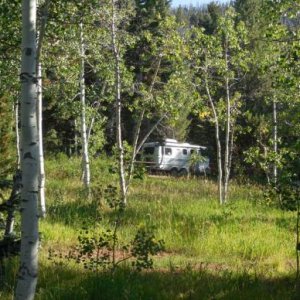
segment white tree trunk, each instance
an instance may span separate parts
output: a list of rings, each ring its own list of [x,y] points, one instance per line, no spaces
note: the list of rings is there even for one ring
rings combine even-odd
[[[134,166],[137,153],[138,142],[140,134],[141,127],[145,112],[145,108],[144,110],[143,108],[139,116],[137,123],[134,137],[132,154],[130,163],[128,176],[126,190],[128,190],[129,185],[131,181],[134,170]]]
[[[146,110],[147,109],[143,108],[139,116],[135,132],[133,146],[133,150],[129,168],[129,171],[126,189],[127,191],[134,171],[134,167],[136,156],[139,151],[146,140],[150,135],[156,127],[158,124],[155,124],[146,135],[146,139],[143,139],[144,142],[138,146],[138,141],[140,137],[140,132],[142,123]],[[160,68],[162,57],[162,55],[159,55],[158,63],[157,64],[152,80],[151,84],[150,84],[148,93],[152,96],[152,94],[157,75]],[[159,123],[161,123],[160,122],[165,116],[164,117],[160,119]]]
[[[37,99],[36,88],[36,0],[22,0],[22,62],[20,79],[21,81],[21,132],[22,136],[21,141],[21,160],[22,180],[21,203],[21,243],[20,266],[18,276],[15,298],[21,300],[28,300],[34,298],[37,281],[38,269],[38,245],[39,241],[38,228],[38,136],[37,127],[36,104]]]
[[[224,193],[224,197],[223,195],[224,202],[227,202],[228,196],[228,186],[229,180],[230,168],[229,164],[230,164],[230,148],[231,122],[231,108],[230,99],[229,82],[228,78],[225,79],[226,97],[226,122],[225,129],[226,127],[225,134],[225,147],[224,168],[224,187],[223,191]],[[227,65],[227,61],[226,59],[226,63]]]
[[[228,176],[230,176],[231,169],[232,163],[232,158],[234,146],[234,140],[235,128],[233,122],[231,125],[230,137],[229,154],[229,160],[228,164],[229,168]]]
[[[231,124],[231,109],[230,94],[229,79],[227,73],[225,79],[226,100],[226,104],[225,137],[225,147],[224,168],[224,186],[223,191],[224,193],[223,198],[224,202],[227,202],[228,194],[229,175],[230,173],[230,146]],[[228,41],[226,36],[225,41],[224,57],[225,61],[225,72],[229,72],[228,50]]]
[[[273,97],[273,149],[275,156],[276,157],[277,157],[278,151],[278,134],[277,115],[277,102],[275,97]],[[277,178],[278,174],[277,165],[276,161],[274,161],[273,166],[273,181],[275,189],[277,185]]]
[[[14,177],[13,186],[11,194],[9,200],[6,202],[8,210],[7,211],[7,216],[5,230],[4,236],[5,238],[9,238],[13,236],[14,234],[15,214],[16,209],[16,205],[15,205],[18,200],[21,189],[22,184],[21,183],[22,178],[21,177],[21,173],[20,169],[18,169]]]
[[[90,139],[92,131],[94,125],[97,112],[95,112],[91,120],[90,124],[87,129],[87,143],[89,144]],[[97,108],[101,105],[99,104],[101,103],[97,104]]]
[[[138,145],[136,149],[136,154],[140,151],[142,147],[148,138],[157,127],[163,120],[164,119],[167,117],[167,113],[166,113],[162,115],[157,121],[150,129],[145,135]]]
[[[89,145],[89,139],[90,141],[91,134],[96,117],[96,116],[98,112],[97,110],[98,110],[100,106],[100,102],[98,101],[96,101],[93,105],[93,106],[95,110],[94,114],[92,118],[89,126],[87,130],[87,141]],[[101,92],[100,96],[102,97],[104,95],[106,88],[107,83],[105,82],[104,82]]]
[[[50,6],[50,0],[46,0],[44,4],[44,8],[42,12],[41,20],[41,24],[40,28],[38,32],[38,37],[36,55],[36,65],[37,71],[36,69],[37,79],[37,106],[38,126],[39,148],[39,197],[41,213],[41,217],[46,217],[46,211],[45,188],[45,173],[44,160],[43,139],[42,116],[42,108],[43,104],[42,99],[43,95],[42,90],[42,68],[40,59],[41,55],[42,45],[46,26],[48,14],[49,4]]]
[[[19,99],[18,99],[15,104],[15,127],[16,141],[16,145],[17,163],[17,169],[20,169],[21,160],[20,147],[20,142],[19,125]]]
[[[78,127],[76,117],[74,120],[74,152],[76,157],[78,154],[78,142],[77,127]],[[71,156],[71,151],[70,154]]]
[[[45,190],[45,172],[44,161],[43,140],[42,115],[42,105],[43,107],[42,100],[42,71],[41,64],[38,60],[37,63],[37,105],[38,109],[37,113],[38,117],[38,126],[39,148],[39,198],[41,213],[41,217],[45,217],[46,215],[46,211]]]
[[[213,114],[215,129],[215,135],[217,150],[217,155],[218,175],[218,185],[219,201],[221,205],[224,204],[224,200],[223,195],[224,197],[223,188],[223,176],[222,165],[221,144],[220,140],[219,123],[218,115],[212,98],[211,95],[207,78],[205,78],[205,85],[206,91],[209,101]]]
[[[124,163],[124,150],[122,138],[121,117],[122,104],[121,97],[121,80],[120,59],[120,55],[116,39],[117,30],[115,22],[116,22],[116,7],[115,0],[111,0],[112,10],[111,35],[113,52],[115,63],[115,90],[116,112],[116,137],[118,153],[119,171],[119,179],[121,192],[121,196],[123,205],[126,205],[127,202],[126,195],[127,190],[126,187],[125,168]]]
[[[80,23],[80,54],[81,58],[80,79],[80,89],[81,111],[81,125],[82,147],[82,160],[83,176],[83,180],[85,187],[89,188],[90,182],[90,168],[89,164],[88,143],[87,135],[86,120],[86,112],[85,89],[86,91],[85,84],[84,64],[85,62],[85,51],[83,33],[83,25],[84,24]]]

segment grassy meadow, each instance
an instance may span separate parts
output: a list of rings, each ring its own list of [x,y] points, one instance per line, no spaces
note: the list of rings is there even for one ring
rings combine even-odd
[[[113,272],[106,270],[91,271],[84,269],[82,265],[63,257],[78,243],[78,235],[83,226],[89,226],[95,234],[102,228],[110,228],[112,212],[103,202],[103,190],[109,184],[117,184],[117,176],[109,173],[109,161],[99,158],[92,161],[92,184],[91,195],[88,199],[80,181],[80,160],[58,157],[46,162],[48,216],[40,222],[41,241],[39,278],[36,299],[44,300],[89,299],[290,299],[295,297],[294,292],[296,270],[295,239],[296,213],[280,210],[275,207],[265,205],[262,191],[260,187],[248,184],[232,183],[230,191],[230,202],[222,208],[217,202],[217,185],[213,181],[202,178],[177,178],[158,176],[146,176],[143,180],[135,179],[130,188],[127,207],[118,234],[121,244],[131,241],[140,225],[150,225],[155,227],[156,239],[163,239],[165,243],[165,250],[154,258],[154,269],[140,272],[134,271],[128,261],[123,263]],[[17,267],[17,260],[8,260],[6,264],[5,285],[0,294],[0,299],[11,299]],[[49,253],[52,250],[59,254],[57,259],[49,260]]]

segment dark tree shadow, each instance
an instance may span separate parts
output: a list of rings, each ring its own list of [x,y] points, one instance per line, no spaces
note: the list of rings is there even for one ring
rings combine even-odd
[[[111,272],[104,272],[74,271],[62,265],[54,265],[51,267],[42,267],[41,272],[38,289],[37,299],[73,300],[88,299],[119,300],[124,299],[136,300],[140,299],[144,300],[151,299],[196,299],[226,299],[231,300],[276,299],[280,300],[289,299],[300,299],[295,296],[294,281],[293,277],[284,277],[273,279],[269,279],[245,273],[238,274],[225,271],[213,271],[204,269],[194,270],[188,268],[184,270],[154,270],[138,273],[126,268],[117,270],[113,275]]]

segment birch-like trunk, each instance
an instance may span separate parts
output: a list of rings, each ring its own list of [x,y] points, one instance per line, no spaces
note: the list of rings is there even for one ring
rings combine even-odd
[[[76,157],[78,154],[78,137],[77,130],[78,124],[77,126],[77,121],[78,120],[74,119],[74,153]],[[71,156],[71,152],[70,150],[70,155],[68,156]]]
[[[143,141],[145,141],[139,144],[141,145],[138,145],[138,141],[140,137],[141,126],[143,121],[146,110],[147,109],[143,108],[139,116],[135,132],[133,146],[133,150],[129,168],[129,172],[128,177],[126,190],[128,190],[129,185],[134,171],[134,167],[136,156],[139,151],[146,140],[144,137]],[[160,53],[158,61],[149,89],[148,94],[152,95],[153,90],[157,75],[161,64],[162,56]],[[149,132],[146,135],[148,138],[158,124],[155,125],[155,126],[151,128]],[[160,122],[164,117],[159,121]]]
[[[228,176],[230,177],[231,168],[232,164],[232,159],[234,144],[234,138],[235,130],[233,122],[231,125],[230,136],[229,154],[229,160],[228,165],[229,171]]]
[[[86,111],[85,90],[86,90],[85,83],[84,65],[85,63],[85,52],[83,32],[83,25],[81,21],[80,26],[80,54],[81,58],[80,79],[80,90],[81,112],[81,125],[82,147],[82,160],[83,176],[83,180],[85,187],[89,188],[90,182],[90,168],[89,164],[88,143],[87,137],[86,118]]]
[[[278,151],[278,133],[277,114],[277,102],[275,97],[273,97],[273,149],[275,156],[276,157],[277,157]],[[277,185],[277,177],[278,175],[277,164],[275,160],[273,163],[273,181],[275,189]]]
[[[163,119],[167,117],[167,114],[166,113],[162,115],[158,120],[145,135],[138,145],[138,140],[140,133],[140,127],[141,123],[137,126],[138,134],[137,132],[135,138],[134,142],[133,151],[130,163],[126,189],[127,192],[130,184],[134,169],[135,160],[137,155],[141,149],[148,138],[151,134],[162,121]],[[142,120],[142,118],[144,115],[145,111],[143,109],[142,113],[144,113],[140,115],[140,120]]]
[[[41,213],[41,217],[46,217],[46,210],[45,189],[45,172],[44,161],[43,138],[42,115],[42,110],[43,104],[42,99],[43,95],[42,90],[42,67],[40,59],[45,30],[48,16],[48,12],[50,3],[50,0],[46,0],[42,12],[40,29],[38,31],[38,37],[36,55],[36,65],[37,71],[36,69],[37,79],[37,105],[38,127],[39,149],[39,198]]]
[[[207,76],[205,79],[205,88],[213,114],[214,123],[215,127],[215,135],[217,150],[217,155],[218,175],[218,186],[219,200],[220,204],[224,204],[224,200],[223,195],[224,197],[223,188],[223,175],[222,164],[221,145],[220,138],[219,121],[217,113],[210,91]]]
[[[93,116],[90,122],[90,124],[87,129],[87,143],[89,144],[90,139],[93,127],[95,122],[97,111],[95,111]],[[95,110],[99,108],[100,104],[99,102],[98,102],[95,108]]]
[[[15,214],[16,209],[17,205],[19,202],[19,198],[21,190],[22,184],[21,185],[22,179],[21,171],[18,169],[14,177],[13,183],[13,187],[9,199],[6,203],[7,209],[7,216],[5,230],[4,236],[5,238],[9,238],[13,236],[14,234]]]
[[[144,144],[148,138],[157,127],[163,120],[163,119],[167,117],[167,113],[163,114],[151,128],[145,135],[138,145],[136,151],[137,154],[141,149]]]
[[[22,300],[28,300],[34,298],[36,288],[38,272],[38,245],[39,241],[38,226],[38,136],[37,127],[36,104],[37,99],[36,88],[36,0],[22,0],[22,62],[20,78],[21,84],[21,160],[22,180],[21,203],[21,242],[20,265],[18,275],[15,299]]]
[[[37,105],[38,127],[39,149],[39,198],[41,213],[41,217],[45,217],[46,215],[46,211],[45,190],[45,173],[44,160],[43,139],[42,114],[42,108],[43,104],[42,99],[42,69],[41,64],[38,60],[37,63]]]
[[[122,138],[121,117],[122,106],[121,95],[121,80],[120,59],[120,55],[116,39],[117,32],[116,23],[116,5],[115,0],[111,0],[112,10],[111,35],[113,52],[115,63],[115,92],[116,114],[116,139],[118,152],[119,174],[119,179],[121,192],[122,202],[125,206],[127,202],[126,191],[126,180],[125,176],[124,155],[124,150]]]
[[[261,147],[263,151],[263,154],[264,162],[266,162],[268,158],[269,153],[269,149],[268,148],[262,141],[263,140],[258,140],[258,142]],[[263,170],[265,173],[267,181],[268,186],[269,185],[271,184],[271,180],[270,176],[272,176],[273,175],[268,173],[270,173],[269,166],[270,165],[265,165],[264,167],[263,165]]]
[[[87,143],[89,144],[90,139],[93,126],[95,122],[96,116],[98,112],[97,110],[98,110],[100,106],[100,101],[99,103],[98,101],[94,103],[93,106],[95,110],[94,113],[87,130]],[[104,83],[101,92],[100,96],[102,97],[104,95],[106,88],[107,83],[105,81]]]
[[[126,190],[128,190],[129,185],[131,181],[134,170],[134,166],[137,153],[138,142],[140,134],[141,127],[145,112],[145,109],[142,109],[138,119],[135,131],[132,154],[129,169],[128,178],[127,183]]]
[[[93,106],[95,110],[89,126],[88,125],[87,134],[87,141],[89,145],[89,143],[93,126],[95,122],[96,116],[98,112],[97,110],[98,110],[100,106],[100,101],[99,103],[98,101],[94,103]],[[104,83],[101,92],[100,96],[102,97],[104,95],[106,88],[107,83],[105,81]]]
[[[15,104],[15,127],[16,141],[16,145],[17,163],[17,169],[19,170],[21,166],[20,167],[21,161],[20,145],[20,141],[19,124],[19,99],[18,99]]]
[[[230,161],[230,142],[231,120],[231,112],[230,93],[229,80],[228,75],[227,73],[225,79],[226,101],[226,110],[225,137],[224,170],[224,185],[223,190],[224,194],[223,196],[223,200],[226,204],[228,197],[228,188],[230,169],[230,165],[229,167]],[[224,55],[225,61],[225,72],[229,72],[228,50],[228,41],[226,36],[225,43]]]
[[[226,77],[225,81],[226,95],[226,111],[225,140],[225,147],[224,168],[224,187],[223,191],[224,193],[223,198],[224,202],[227,202],[228,196],[228,188],[230,169],[229,163],[230,161],[230,144],[231,114],[230,94],[229,87],[229,81],[227,77]],[[227,58],[226,60],[226,65],[227,63]]]

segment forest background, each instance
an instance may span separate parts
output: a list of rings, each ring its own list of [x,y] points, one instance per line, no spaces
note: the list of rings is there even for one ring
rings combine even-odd
[[[78,159],[82,161],[80,170],[83,186],[93,194],[99,179],[98,171],[93,169],[90,175],[89,165],[98,159],[113,161],[108,168],[111,174],[118,174],[121,201],[125,206],[130,195],[129,182],[142,176],[139,169],[133,167],[139,148],[145,140],[159,141],[170,138],[207,146],[211,164],[211,180],[218,178],[219,203],[230,202],[229,181],[258,185],[265,193],[265,201],[274,202],[281,209],[296,210],[296,199],[291,188],[297,184],[299,173],[299,24],[299,4],[294,1],[261,1],[257,0],[235,1],[229,4],[212,3],[205,7],[180,7],[171,9],[171,3],[165,0],[133,1],[88,1],[40,1],[37,12],[38,25],[42,28],[43,21],[47,19],[40,59],[43,85],[42,126],[44,152],[47,160]],[[0,57],[0,78],[1,82],[0,99],[0,179],[11,179],[20,159],[18,135],[19,130],[21,33],[21,1],[2,1],[0,11],[1,32]],[[111,198],[116,197],[114,188],[109,190]]]
[[[121,49],[122,79],[122,139],[132,146],[141,110],[145,110],[141,126],[140,138],[144,136],[161,117],[165,116],[158,124],[148,140],[161,140],[168,137],[208,147],[214,173],[216,173],[216,150],[214,118],[205,87],[204,60],[209,58],[203,56],[204,39],[210,39],[211,45],[204,46],[216,57],[207,64],[210,88],[218,115],[221,134],[220,139],[224,143],[226,127],[226,87],[224,83],[227,75],[230,82],[230,127],[234,127],[232,157],[233,165],[232,175],[251,177],[251,179],[270,182],[274,165],[281,169],[281,175],[297,170],[298,130],[297,114],[298,102],[298,16],[297,5],[282,0],[276,7],[267,1],[263,4],[259,1],[236,1],[230,5],[220,5],[213,3],[205,7],[194,8],[180,7],[170,10],[170,3],[164,1],[126,2],[118,13],[127,15],[120,23],[118,42]],[[97,11],[97,4],[87,2],[77,6],[70,1],[65,4],[52,1],[49,13],[42,54],[43,70],[43,125],[45,153],[49,156],[64,152],[67,156],[78,155],[82,149],[80,123],[81,112],[80,91],[80,33],[79,18],[83,19],[85,40],[85,53],[84,72],[86,88],[86,102],[87,124],[93,125],[89,129],[89,151],[92,156],[112,152],[115,141],[114,75],[113,54],[110,48],[109,21],[104,12]],[[19,95],[18,82],[21,33],[19,9],[20,1],[8,4],[3,0],[1,12],[1,92],[1,129],[1,177],[5,176],[12,165],[8,162],[15,157],[15,140],[13,116]],[[224,31],[230,29],[223,26],[232,26],[229,38],[236,49],[228,49],[229,69],[224,71],[222,52]],[[226,17],[232,24],[219,25],[220,19]],[[197,39],[193,38],[200,30],[202,35]],[[274,102],[277,115],[274,117]]]

